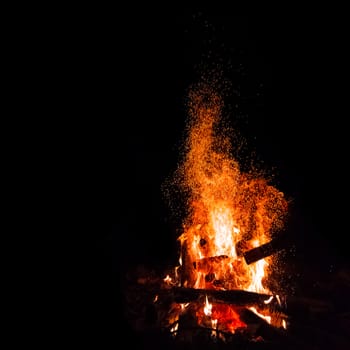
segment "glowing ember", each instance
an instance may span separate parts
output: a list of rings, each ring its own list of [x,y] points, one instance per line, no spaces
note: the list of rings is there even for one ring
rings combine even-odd
[[[171,284],[172,282],[172,280],[170,276],[168,275],[164,278],[164,282],[168,284]]]
[[[181,286],[191,288],[216,289],[226,290],[237,289],[272,295],[264,283],[268,279],[273,258],[269,257],[248,265],[243,258],[241,251],[247,251],[268,242],[273,232],[282,228],[289,204],[283,194],[256,172],[242,173],[237,161],[232,158],[231,145],[227,137],[217,132],[223,105],[223,100],[211,86],[201,84],[190,92],[188,136],[185,146],[186,154],[176,173],[176,180],[188,198],[188,213],[183,224],[183,231],[179,238],[181,245],[181,254],[180,259],[181,273],[176,269],[175,275],[181,274]],[[238,329],[246,326],[232,305],[220,304],[210,304],[206,296],[205,306],[196,311],[197,324],[226,330],[233,333]],[[250,310],[271,323],[271,316],[261,313],[255,308]],[[264,303],[270,303],[272,298]],[[170,283],[168,275],[166,281]]]

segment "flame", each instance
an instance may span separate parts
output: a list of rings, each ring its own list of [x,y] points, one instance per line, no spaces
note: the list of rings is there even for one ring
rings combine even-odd
[[[285,329],[287,329],[286,319],[285,321],[283,318],[282,323],[282,327]]]
[[[262,314],[263,313],[258,312],[258,310],[254,307],[250,307],[249,309],[257,315],[262,318],[266,320],[266,323],[267,321],[270,325],[271,323],[271,316]]]
[[[263,302],[266,304],[268,304],[273,300],[274,296],[269,296],[271,297]]]
[[[203,310],[205,315],[210,316],[211,316],[212,312],[212,305],[213,304],[209,303],[207,295],[206,296],[205,305]]]
[[[240,317],[234,306],[230,305],[218,304],[220,303],[213,304],[209,302],[206,295],[205,303],[202,309],[198,310],[196,314],[198,321],[199,325],[212,328],[213,330],[211,335],[215,337],[218,329],[227,332],[235,333],[238,328],[243,328],[247,326],[243,321],[241,321]]]
[[[268,242],[274,230],[282,228],[288,205],[283,193],[268,183],[258,172],[253,170],[247,173],[241,171],[238,161],[232,158],[232,146],[228,137],[217,132],[223,108],[223,98],[210,86],[204,84],[198,86],[190,92],[188,137],[185,146],[185,155],[176,173],[177,180],[187,196],[188,212],[183,224],[183,231],[178,239],[181,244],[181,254],[179,260],[181,266],[182,286],[193,288],[226,289],[240,289],[254,292],[271,294],[264,282],[268,279],[273,258],[269,257],[248,265],[242,256],[242,250],[246,251]],[[204,310],[196,313],[200,324],[204,316],[211,317],[216,325],[225,324],[226,329],[234,333],[237,328],[245,326],[232,305],[210,305],[207,298]],[[253,312],[268,320],[269,316],[263,315],[255,309]]]

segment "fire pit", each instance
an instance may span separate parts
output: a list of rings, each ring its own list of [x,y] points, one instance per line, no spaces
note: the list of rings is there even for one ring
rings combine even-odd
[[[308,317],[310,310],[328,313],[331,306],[325,302],[286,295],[285,286],[281,286],[278,279],[281,275],[280,253],[287,245],[288,240],[283,232],[288,217],[289,203],[284,194],[271,184],[271,180],[260,170],[253,168],[242,172],[239,162],[232,157],[232,144],[229,140],[227,129],[222,129],[222,114],[223,100],[214,87],[205,83],[199,83],[189,93],[189,119],[182,161],[170,181],[165,185],[169,198],[173,189],[180,190],[185,200],[187,214],[183,221],[181,233],[178,238],[179,258],[177,263],[163,270],[142,268],[130,272],[124,282],[123,289],[126,305],[127,319],[135,333],[141,335],[150,347],[181,348],[231,348],[245,349],[262,348],[306,348],[303,341],[290,331],[296,311]]]

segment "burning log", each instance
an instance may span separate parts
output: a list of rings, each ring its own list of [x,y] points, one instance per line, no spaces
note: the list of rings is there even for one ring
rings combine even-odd
[[[248,265],[271,255],[286,248],[287,244],[288,246],[288,241],[285,235],[276,238],[267,243],[260,246],[252,249],[244,253],[243,254],[245,260]]]
[[[262,294],[241,290],[223,290],[203,289],[187,288],[179,287],[175,287],[171,289],[175,302],[180,303],[192,302],[205,295],[219,303],[223,303],[234,304],[238,306],[246,306],[253,305],[262,304],[272,296],[266,294]]]

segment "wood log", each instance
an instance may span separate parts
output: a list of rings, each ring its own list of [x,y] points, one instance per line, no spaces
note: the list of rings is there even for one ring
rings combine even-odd
[[[192,302],[205,295],[213,301],[220,303],[234,304],[238,306],[248,306],[252,305],[263,304],[266,300],[270,298],[271,296],[267,294],[262,294],[241,290],[223,290],[203,289],[187,288],[179,287],[175,287],[170,291],[173,295],[175,302],[181,303]]]
[[[289,241],[285,235],[276,238],[267,243],[260,246],[252,249],[243,253],[244,258],[246,262],[248,265],[273,254],[284,249],[288,246],[289,242]]]

